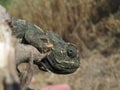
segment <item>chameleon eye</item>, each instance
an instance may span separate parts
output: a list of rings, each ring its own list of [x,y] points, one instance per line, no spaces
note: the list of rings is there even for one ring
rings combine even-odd
[[[74,45],[70,44],[69,44],[67,48],[67,55],[71,58],[72,58],[76,57],[77,53],[77,49]]]

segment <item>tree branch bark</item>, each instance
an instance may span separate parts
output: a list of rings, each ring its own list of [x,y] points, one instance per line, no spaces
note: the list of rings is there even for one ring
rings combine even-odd
[[[28,45],[17,43],[15,47],[15,57],[16,63],[17,65],[23,62],[29,62],[30,58],[32,58],[34,59],[32,60],[41,61],[41,59],[45,57],[47,54],[48,53],[44,54],[40,53],[36,48],[30,45]],[[32,57],[31,56],[32,54]]]

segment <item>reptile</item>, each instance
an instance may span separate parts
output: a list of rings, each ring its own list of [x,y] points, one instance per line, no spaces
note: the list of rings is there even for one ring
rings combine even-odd
[[[69,74],[74,72],[79,68],[80,64],[80,60],[79,53],[77,48],[74,44],[66,42],[57,34],[52,31],[46,31],[46,32],[41,29],[41,28],[34,24],[21,19],[12,18],[11,21],[12,21],[11,26],[12,24],[12,34],[18,38],[19,42],[25,44],[29,44],[33,46],[39,50],[39,52],[44,53],[50,52],[49,53],[45,58],[44,58],[40,61],[39,62],[35,61],[34,62],[39,68],[44,67],[44,69],[42,69],[46,71],[49,70],[54,73],[59,74]]]

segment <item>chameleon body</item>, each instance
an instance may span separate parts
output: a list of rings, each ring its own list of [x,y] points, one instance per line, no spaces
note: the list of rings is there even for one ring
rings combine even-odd
[[[51,31],[45,32],[40,28],[34,24],[24,21],[26,20],[16,19],[12,19],[12,28],[13,26],[12,32],[17,38],[21,39],[21,43],[33,45],[35,47],[42,53],[46,53],[48,48],[45,45],[49,43],[53,45],[50,49],[49,52],[49,53],[44,59],[39,62],[35,61],[34,63],[38,65],[40,67],[42,65],[49,70],[55,73],[60,74],[65,74],[74,73],[72,72],[76,71],[80,64],[80,60],[77,48],[76,47],[76,46],[70,43],[66,43],[63,39],[53,32]]]

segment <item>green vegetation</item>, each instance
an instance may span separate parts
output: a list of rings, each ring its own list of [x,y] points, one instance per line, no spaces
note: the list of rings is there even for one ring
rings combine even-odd
[[[4,6],[4,7],[8,7],[10,4],[11,0],[0,0],[0,4]]]
[[[19,3],[23,0],[0,0],[0,4],[6,8],[8,9],[13,7],[10,6],[17,5],[17,3]]]

